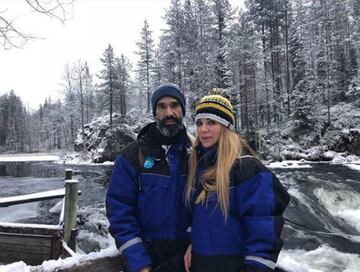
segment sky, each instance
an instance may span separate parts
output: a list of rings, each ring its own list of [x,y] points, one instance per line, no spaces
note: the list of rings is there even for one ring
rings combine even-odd
[[[153,33],[154,42],[157,43],[162,29],[166,27],[163,17],[172,0],[74,0],[73,4],[67,7],[68,13],[68,20],[64,23],[46,16],[34,13],[24,0],[0,0],[0,15],[10,20],[14,20],[15,26],[21,31],[36,35],[39,39],[32,40],[23,45],[21,49],[15,48],[6,50],[0,47],[0,96],[12,90],[20,97],[27,108],[35,110],[50,96],[54,100],[62,97],[62,79],[64,71],[66,65],[74,63],[81,59],[88,62],[92,74],[97,74],[101,68],[100,57],[109,43],[113,46],[115,55],[125,54],[135,66],[137,59],[135,52],[137,48],[136,43],[140,38],[140,33],[146,18]],[[244,0],[230,0],[231,4],[236,7],[241,6]]]

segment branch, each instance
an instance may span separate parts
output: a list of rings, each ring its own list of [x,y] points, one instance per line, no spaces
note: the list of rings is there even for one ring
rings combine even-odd
[[[15,27],[15,20],[7,20],[4,16],[0,15],[0,47],[3,47],[5,49],[9,49],[13,47],[20,48],[29,40],[38,39],[38,36],[28,33],[24,33],[20,30]],[[74,0],[24,0],[35,12],[49,16],[51,18],[55,18],[63,23],[68,20],[67,15],[67,11],[66,7],[73,4]],[[1,10],[0,14],[3,14],[7,11]]]
[[[19,48],[30,39],[35,39],[36,37],[30,34],[26,34],[22,33],[17,29],[14,26],[14,20],[10,21],[6,20],[4,17],[0,16],[0,32],[1,46],[5,49],[9,49],[12,47]]]
[[[47,15],[51,18],[55,18],[63,23],[68,19],[67,16],[67,12],[65,7],[73,4],[74,0],[41,0],[25,0],[28,5],[36,12]]]

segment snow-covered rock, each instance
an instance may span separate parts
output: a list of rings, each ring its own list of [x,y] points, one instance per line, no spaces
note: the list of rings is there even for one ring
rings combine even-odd
[[[107,161],[114,161],[117,156],[125,145],[137,138],[136,137],[137,133],[144,124],[153,121],[152,116],[143,116],[139,110],[135,109],[127,113],[124,117],[117,113],[112,114],[112,128],[110,128],[110,116],[108,115],[97,118],[84,126],[84,131],[78,130],[74,146],[74,150],[79,153],[78,157],[83,157],[85,156],[79,154],[85,154],[91,162],[101,163]],[[80,158],[79,161],[86,161],[86,158]],[[65,157],[64,161],[69,162]]]

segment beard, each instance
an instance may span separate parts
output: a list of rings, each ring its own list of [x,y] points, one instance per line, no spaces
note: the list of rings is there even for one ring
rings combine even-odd
[[[157,119],[156,126],[157,128],[161,134],[167,137],[173,137],[177,135],[183,128],[183,118],[176,118],[172,116],[168,116],[170,117],[165,117],[162,119]],[[167,122],[169,120],[173,120],[177,123],[170,125],[165,124],[166,120]]]

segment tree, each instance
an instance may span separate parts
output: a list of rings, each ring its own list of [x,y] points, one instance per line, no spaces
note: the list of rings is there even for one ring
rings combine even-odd
[[[17,28],[15,24],[15,20],[7,18],[6,11],[0,11],[0,34],[1,46],[5,49],[9,49],[13,47],[20,47],[29,40],[36,39],[37,37],[35,34],[25,33]],[[54,18],[64,23],[67,19],[67,9],[73,2],[73,0],[23,0],[34,12],[45,15],[51,18]]]
[[[165,29],[162,39],[163,57],[167,65],[167,69],[171,72],[168,77],[167,80],[175,83],[182,87],[183,83],[183,50],[184,52],[183,43],[184,19],[183,8],[179,0],[172,0],[169,9],[166,13],[165,17],[165,21],[169,29]]]
[[[75,88],[80,104],[79,103],[80,110],[80,114],[81,126],[82,134],[84,134],[84,126],[85,120],[84,122],[85,115],[84,117],[85,107],[85,99],[86,93],[85,86],[86,76],[89,76],[89,69],[87,63],[80,60],[75,64],[74,65],[73,69],[73,73],[75,84]]]
[[[215,86],[221,88],[229,88],[231,83],[230,79],[231,75],[230,76],[230,71],[227,65],[226,60],[228,53],[226,35],[228,24],[227,26],[230,16],[230,6],[228,0],[214,0],[213,10],[215,18],[215,23],[214,27],[217,34],[216,38],[217,46],[216,50],[215,73]]]
[[[127,94],[129,90],[130,82],[130,77],[131,65],[129,59],[122,54],[121,54],[120,58],[115,58],[116,65],[117,83],[118,97],[117,101],[119,106],[118,107],[120,112],[123,117],[126,115],[127,109]]]
[[[139,49],[137,53],[140,59],[137,66],[138,67],[137,71],[139,74],[139,80],[145,81],[146,85],[147,108],[147,112],[150,112],[151,104],[151,79],[154,62],[154,48],[152,36],[152,32],[147,21],[145,19],[144,24],[141,32],[141,36],[140,40],[137,44]]]
[[[104,67],[100,72],[99,78],[103,80],[103,82],[100,87],[102,87],[104,92],[109,96],[108,102],[109,108],[110,121],[109,121],[111,129],[112,127],[112,121],[113,105],[114,87],[114,83],[117,78],[116,76],[115,69],[115,58],[112,46],[109,44],[107,48],[105,50],[103,54],[103,58],[100,59]]]

